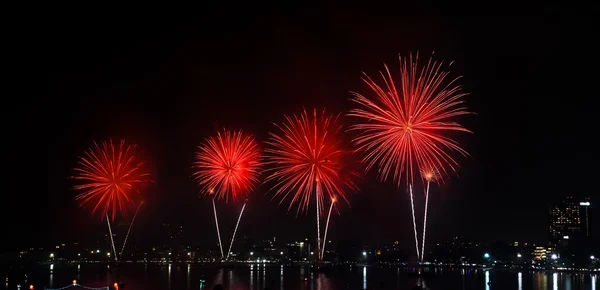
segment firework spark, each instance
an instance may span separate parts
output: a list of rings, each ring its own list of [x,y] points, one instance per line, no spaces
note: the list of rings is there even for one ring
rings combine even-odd
[[[125,213],[130,205],[136,200],[135,192],[139,194],[139,186],[150,181],[150,174],[143,169],[144,162],[137,159],[135,153],[136,145],[126,145],[125,140],[122,140],[117,147],[109,138],[108,142],[102,142],[100,146],[96,143],[85,152],[85,157],[79,157],[78,166],[74,169],[76,173],[72,178],[81,182],[81,184],[74,186],[74,189],[81,192],[76,198],[80,202],[82,206],[89,204],[94,204],[92,214],[100,211],[102,217],[110,215],[113,220],[118,213]]]
[[[338,123],[339,116],[329,115],[323,111],[320,115],[315,108],[310,115],[305,109],[301,115],[285,116],[285,121],[281,124],[275,124],[280,132],[276,134],[270,132],[270,138],[267,143],[268,147],[265,151],[267,162],[271,167],[265,182],[274,181],[276,190],[274,196],[281,196],[281,203],[292,197],[288,209],[298,204],[298,211],[307,211],[312,197],[317,195],[317,206],[323,208],[323,199],[338,197],[348,202],[344,189],[355,187],[343,169],[346,152],[340,149],[342,128]]]
[[[249,192],[254,188],[258,181],[260,162],[260,150],[253,136],[244,134],[242,131],[233,131],[223,130],[223,132],[218,132],[217,136],[208,138],[196,154],[193,168],[197,171],[193,174],[204,194],[211,195],[216,199],[231,200],[245,200]]]
[[[366,152],[364,159],[368,170],[377,164],[379,177],[384,180],[391,176],[400,187],[403,173],[409,185],[413,183],[414,171],[419,172],[428,168],[437,168],[442,174],[449,174],[448,170],[456,171],[457,163],[450,154],[451,150],[467,156],[467,154],[456,141],[442,134],[453,131],[471,132],[452,119],[459,116],[469,114],[462,98],[467,94],[461,92],[461,86],[455,84],[458,78],[448,81],[449,72],[444,70],[444,63],[435,61],[431,57],[426,66],[418,66],[418,53],[415,60],[411,54],[408,59],[400,57],[400,82],[395,82],[387,66],[385,66],[385,72],[380,72],[383,80],[382,86],[365,74],[363,80],[375,94],[376,98],[368,98],[354,91],[352,101],[361,107],[351,110],[348,115],[358,117],[361,121],[350,128],[359,131],[361,135],[353,140],[360,150]]]

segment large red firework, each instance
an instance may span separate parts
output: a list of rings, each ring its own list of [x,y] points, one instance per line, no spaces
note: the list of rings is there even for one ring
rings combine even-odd
[[[216,137],[211,137],[207,139],[203,145],[199,146],[199,150],[196,154],[193,168],[195,169],[194,176],[202,189],[202,194],[213,195],[216,199],[233,200],[233,201],[246,199],[249,192],[254,188],[258,181],[260,164],[260,150],[253,136],[244,134],[242,131],[233,131],[223,130],[223,132],[218,132]]]
[[[150,181],[150,174],[143,169],[144,162],[138,159],[136,155],[136,145],[127,145],[123,139],[116,147],[111,138],[100,145],[96,142],[85,152],[85,156],[79,158],[78,166],[74,169],[76,173],[72,178],[82,182],[73,188],[81,193],[75,198],[83,205],[94,204],[92,213],[100,212],[102,217],[107,216],[109,212],[113,221],[118,213],[125,213],[129,205],[135,203],[141,185]]]
[[[329,115],[324,111],[319,115],[316,109],[309,115],[305,109],[301,115],[285,116],[285,120],[281,125],[275,124],[280,132],[276,134],[270,132],[270,140],[266,143],[270,146],[265,150],[267,155],[267,164],[271,165],[266,181],[275,181],[275,196],[282,196],[281,203],[291,195],[291,200],[288,210],[297,202],[299,211],[307,211],[312,197],[316,196],[321,210],[325,195],[334,200],[336,196],[348,202],[344,190],[348,187],[353,187],[348,175],[344,173],[349,171],[343,169],[346,152],[340,148],[342,128],[338,123],[339,116]]]
[[[365,74],[363,80],[375,94],[376,98],[368,98],[354,91],[352,101],[361,106],[350,111],[349,116],[359,117],[361,122],[352,126],[351,130],[359,131],[360,135],[353,140],[359,149],[366,152],[364,159],[368,170],[378,163],[378,174],[383,181],[391,175],[399,187],[404,173],[408,183],[413,183],[414,173],[437,171],[436,175],[449,174],[448,170],[455,171],[458,164],[449,152],[456,151],[463,155],[467,154],[457,142],[444,134],[450,131],[471,132],[452,119],[458,116],[468,114],[463,98],[466,94],[461,92],[461,86],[455,84],[458,78],[448,81],[448,72],[444,70],[443,62],[436,62],[431,58],[425,66],[418,66],[418,53],[415,59],[410,55],[408,59],[400,57],[400,82],[395,82],[388,68],[384,64],[385,72],[380,72],[383,82],[382,86]],[[421,175],[421,179],[428,177]]]

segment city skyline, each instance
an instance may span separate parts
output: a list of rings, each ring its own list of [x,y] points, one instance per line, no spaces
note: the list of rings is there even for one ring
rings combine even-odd
[[[578,180],[590,180],[594,170],[589,161],[596,150],[588,134],[593,131],[592,106],[586,106],[585,82],[565,78],[560,71],[575,71],[583,64],[577,59],[564,63],[555,61],[555,55],[566,54],[553,46],[556,41],[568,42],[577,38],[563,30],[549,36],[527,27],[557,26],[541,16],[518,15],[509,23],[464,12],[462,5],[443,7],[446,12],[442,18],[422,4],[413,15],[395,15],[403,20],[394,23],[379,14],[387,11],[362,12],[358,6],[324,10],[340,18],[336,25],[327,21],[324,13],[307,9],[285,19],[264,12],[261,22],[245,14],[236,14],[232,32],[225,27],[206,28],[217,16],[193,19],[190,23],[158,23],[140,27],[145,18],[116,17],[110,25],[95,23],[96,18],[78,19],[76,28],[69,17],[49,23],[46,15],[20,27],[31,36],[17,44],[24,47],[16,54],[21,62],[15,74],[19,95],[4,118],[13,139],[7,152],[8,188],[1,198],[2,229],[12,237],[1,246],[12,249],[31,243],[81,239],[105,231],[105,224],[78,207],[69,177],[77,159],[93,140],[126,138],[141,146],[157,181],[148,191],[134,231],[135,239],[151,239],[154,225],[167,219],[193,229],[193,239],[208,246],[214,239],[210,201],[197,198],[197,190],[190,167],[194,148],[216,128],[237,127],[253,133],[262,143],[284,113],[297,113],[303,107],[326,107],[329,111],[344,112],[351,106],[349,91],[366,90],[360,81],[361,71],[374,75],[384,62],[393,63],[398,55],[418,51],[454,62],[452,75],[462,75],[469,108],[479,114],[465,121],[465,126],[476,133],[460,139],[471,156],[461,161],[460,173],[432,191],[434,202],[429,205],[428,240],[432,243],[457,235],[490,240],[527,240],[543,242],[547,235],[548,206],[575,192],[591,197],[594,190]],[[400,240],[408,250],[413,246],[408,196],[396,190],[393,183],[379,183],[371,172],[359,181],[361,190],[349,196],[350,206],[340,207],[340,215],[332,215],[331,239],[364,239],[368,242]],[[270,200],[263,187],[252,193],[239,233],[252,232],[258,236],[294,237],[299,232],[313,240],[314,217],[290,212]],[[355,19],[347,15],[359,15],[373,25],[371,34],[351,27]],[[223,224],[234,225],[240,207],[223,208]],[[482,34],[470,24],[477,21],[488,27],[490,33]],[[390,33],[409,26],[417,27],[416,32]],[[422,208],[424,197],[417,194],[418,208]],[[559,111],[567,122],[553,120]]]

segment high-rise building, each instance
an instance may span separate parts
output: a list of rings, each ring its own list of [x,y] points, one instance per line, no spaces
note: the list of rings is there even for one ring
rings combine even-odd
[[[591,203],[589,198],[579,200],[572,197],[568,197],[560,203],[549,206],[549,233],[550,243],[556,245],[568,242],[568,240],[577,239],[591,236],[590,219],[590,207]]]
[[[588,238],[592,236],[591,230],[592,228],[590,224],[591,222],[591,203],[590,198],[586,198],[579,202],[580,208],[580,212],[582,224],[582,233],[585,237],[589,237]]]

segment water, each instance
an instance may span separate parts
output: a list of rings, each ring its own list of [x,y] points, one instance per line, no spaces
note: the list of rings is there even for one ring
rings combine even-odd
[[[245,290],[250,289],[299,289],[322,290],[353,289],[412,289],[417,285],[423,285],[426,289],[439,290],[443,289],[456,290],[479,289],[490,290],[494,289],[573,290],[600,290],[598,274],[584,274],[502,271],[488,271],[480,269],[426,269],[423,276],[416,275],[417,269],[408,267],[367,267],[359,266],[334,268],[323,272],[313,272],[307,267],[257,264],[224,269],[216,266],[193,264],[125,264],[118,267],[101,264],[61,265],[60,264],[37,266],[32,269],[0,270],[2,282],[9,276],[9,283],[0,285],[0,289],[17,289],[17,283],[21,284],[21,290],[29,289],[29,285],[33,284],[35,289],[58,288],[70,285],[74,279],[81,285],[92,287],[112,286],[116,281],[126,285],[118,290],[164,290],[203,289],[210,290],[215,284],[222,284],[225,289]],[[26,273],[29,280],[23,281]],[[206,280],[203,285],[199,280]]]

